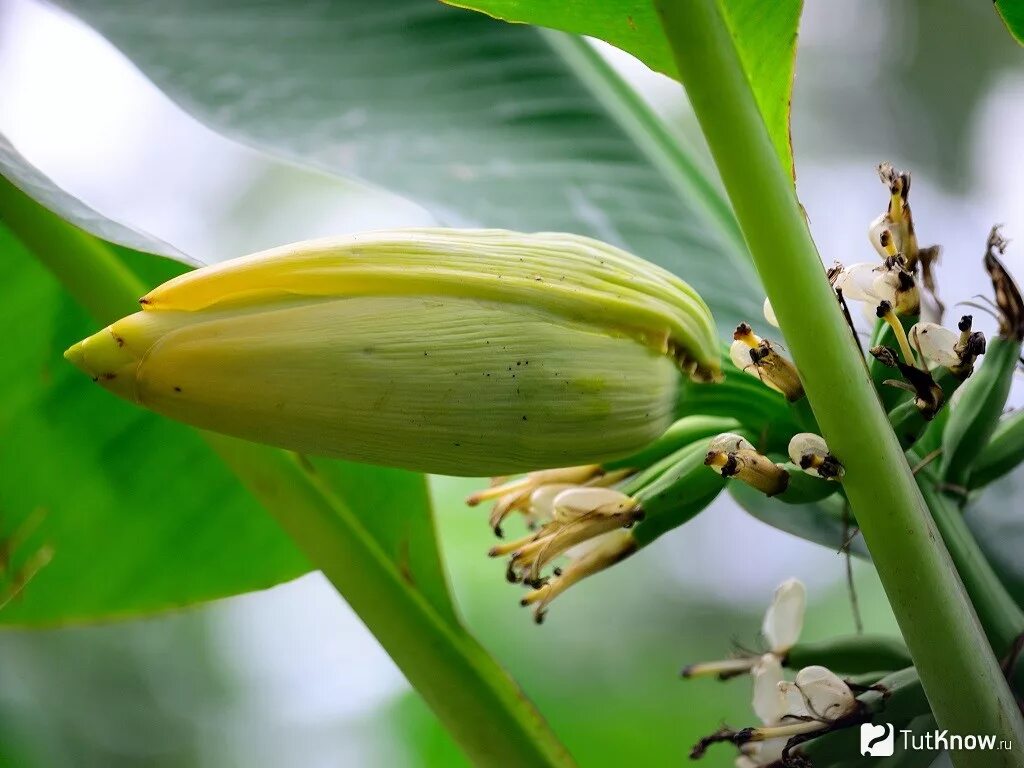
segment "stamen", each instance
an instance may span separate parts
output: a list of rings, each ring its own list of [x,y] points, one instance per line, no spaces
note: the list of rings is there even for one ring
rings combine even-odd
[[[724,676],[728,677],[747,672],[753,668],[758,661],[758,656],[747,657],[695,663],[687,666],[682,670],[681,675],[684,679],[711,676]]]
[[[876,315],[887,323],[893,331],[905,360],[907,364],[918,368],[918,363],[908,339],[904,328],[896,315],[893,311],[892,306],[888,301],[882,301],[876,309]]]
[[[573,561],[570,565],[521,599],[521,606],[535,605],[534,618],[538,624],[543,622],[548,607],[552,601],[570,587],[588,577],[616,564],[634,553],[638,547],[629,531],[612,531],[593,543],[592,548]]]
[[[808,720],[789,724],[762,727],[749,729],[744,733],[746,742],[755,742],[778,738],[788,738],[829,728],[829,723],[815,720]]]

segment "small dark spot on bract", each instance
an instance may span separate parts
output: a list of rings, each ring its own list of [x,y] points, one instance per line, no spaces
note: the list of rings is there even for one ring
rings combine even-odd
[[[102,378],[107,381],[108,381],[112,380],[116,378],[116,374],[112,372],[107,372],[102,374]]]
[[[517,361],[516,364],[518,366],[522,365],[521,364],[521,361]]]
[[[125,341],[122,337],[112,333],[112,335],[118,347],[122,347],[125,345]]]
[[[522,418],[523,421],[527,421],[528,420],[527,415],[523,415]]]
[[[182,388],[179,386],[175,386],[173,387],[174,391],[179,393],[182,392]]]

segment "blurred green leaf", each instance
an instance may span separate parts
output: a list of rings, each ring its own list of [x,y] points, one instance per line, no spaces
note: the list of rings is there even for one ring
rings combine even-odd
[[[0,624],[47,625],[139,615],[268,587],[306,572],[310,567],[291,542],[212,453],[197,432],[107,395],[64,362],[62,352],[73,342],[95,331],[95,326],[5,226],[0,226],[0,275],[7,297],[0,309],[0,323],[10,331],[0,365],[0,462],[5,470],[0,479],[0,559],[0,606],[13,590],[20,593],[0,610]],[[319,459],[309,468],[353,509],[400,569],[447,621],[456,622],[436,544],[431,509],[423,475],[394,470]],[[6,144],[4,174],[14,168],[33,182],[21,189],[41,203],[106,229],[103,218],[55,186]],[[121,247],[118,253],[152,286],[182,270],[174,263]]]
[[[995,8],[1007,29],[1017,42],[1024,45],[1024,4],[1018,0],[995,0]]]
[[[157,0],[63,0],[60,4],[97,29],[184,109],[221,132],[279,156],[341,176],[360,178],[425,204],[445,225],[572,231],[614,243],[683,275],[710,303],[723,329],[759,312],[759,286],[726,203],[667,130],[590,47],[578,39],[495,22],[477,14],[419,0],[396,0],[371,7],[356,0],[241,0],[226,8],[199,0],[164,3]]]
[[[838,493],[814,504],[787,504],[767,497],[762,493],[740,482],[732,482],[729,487],[730,493],[740,506],[754,517],[768,525],[838,552],[849,539],[849,552],[865,558],[869,557],[863,538],[853,534],[856,529],[856,522],[851,520],[848,528],[843,519],[845,499]]]
[[[271,586],[308,570],[301,555],[209,452],[197,433],[109,396],[65,363],[61,355],[67,346],[96,328],[4,227],[0,229],[0,275],[7,297],[0,307],[0,322],[10,330],[0,362],[0,465],[0,534],[5,540],[27,523],[31,532],[12,554],[5,584],[15,584],[18,573],[40,547],[53,548],[53,558],[0,613],[0,624],[54,624],[134,615]]]
[[[796,54],[797,32],[802,5],[801,0],[767,3],[757,0],[721,0],[744,67],[773,142],[784,166],[792,173],[793,165],[789,126],[789,114]],[[599,38],[637,57],[655,71],[679,79],[674,59],[652,4],[647,0],[615,0],[596,4],[585,0],[552,3],[547,0],[443,0],[453,5],[478,10],[501,20],[531,24]]]
[[[1024,559],[1020,556],[1024,549],[1024,517],[1021,513],[1021,500],[1024,496],[1024,473],[1015,471],[988,486],[971,499],[965,511],[965,520],[996,573],[1018,604],[1024,606]]]

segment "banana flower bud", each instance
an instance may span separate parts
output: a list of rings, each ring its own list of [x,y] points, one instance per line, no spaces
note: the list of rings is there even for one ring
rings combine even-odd
[[[294,244],[200,269],[167,282],[141,299],[142,309],[69,349],[65,356],[107,390],[164,415],[199,427],[302,452],[439,473],[479,476],[595,462],[632,453],[658,437],[673,421],[682,373],[699,380],[718,379],[720,353],[709,309],[688,284],[658,267],[618,249],[584,237],[557,233],[523,234],[493,230],[422,229],[377,232]]]

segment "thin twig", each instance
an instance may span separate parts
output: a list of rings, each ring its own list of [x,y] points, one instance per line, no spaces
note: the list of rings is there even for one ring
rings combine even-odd
[[[863,623],[859,605],[859,601],[854,580],[851,551],[849,545],[859,530],[850,535],[850,506],[847,501],[843,507],[843,530],[844,543],[842,549],[844,556],[847,587],[856,634],[863,634]]]
[[[912,472],[915,476],[935,459],[942,454],[943,450],[941,446],[927,454],[912,468]]]

